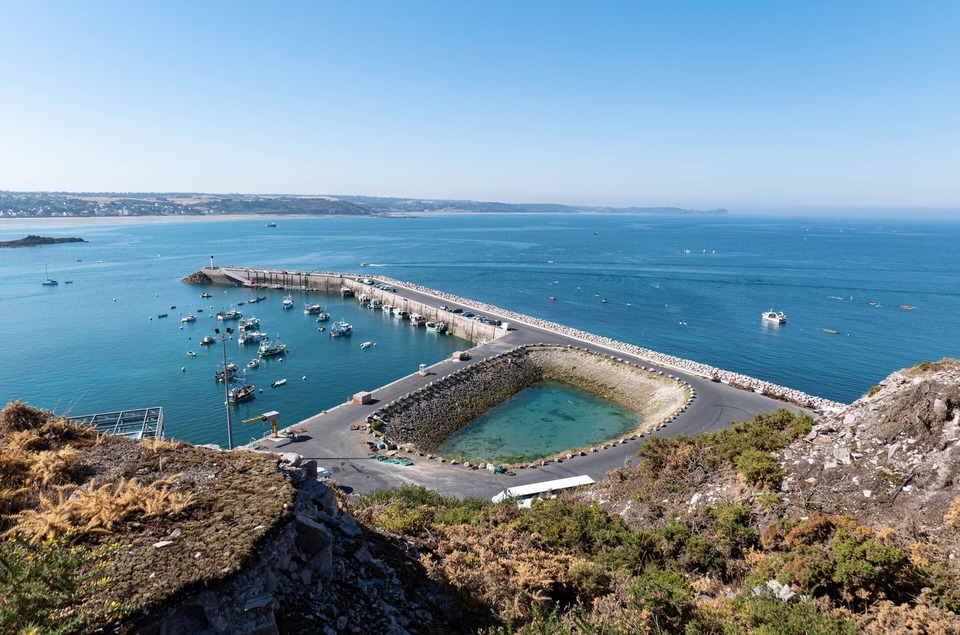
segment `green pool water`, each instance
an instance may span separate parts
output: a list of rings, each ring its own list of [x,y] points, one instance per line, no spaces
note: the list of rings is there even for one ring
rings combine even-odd
[[[443,456],[472,462],[515,463],[526,462],[554,455],[566,450],[594,445],[616,438],[637,427],[642,419],[639,414],[566,384],[557,382],[544,382],[520,392],[511,399],[501,404],[443,441],[437,451]]]

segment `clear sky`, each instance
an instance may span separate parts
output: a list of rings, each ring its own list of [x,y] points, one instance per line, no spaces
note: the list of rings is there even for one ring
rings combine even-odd
[[[175,191],[376,195],[532,202],[781,210],[838,207],[960,208],[960,1],[772,1],[540,2],[536,1],[134,2],[0,0],[0,190]]]

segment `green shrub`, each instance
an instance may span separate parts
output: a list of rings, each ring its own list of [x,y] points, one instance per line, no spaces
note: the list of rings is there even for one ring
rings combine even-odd
[[[688,579],[682,574],[650,567],[643,575],[634,578],[628,585],[629,603],[630,608],[649,611],[652,615],[652,620],[662,632],[672,633],[681,632],[684,625],[692,617],[694,609],[694,593]]]
[[[747,448],[734,458],[734,463],[737,473],[742,476],[747,483],[755,487],[766,489],[778,489],[786,473],[779,465],[774,456],[768,452],[759,449]]]
[[[731,611],[741,619],[750,635],[854,635],[858,632],[855,620],[841,615],[822,611],[820,607],[806,601],[786,603],[768,594],[762,594],[755,597],[734,601],[730,607]]]

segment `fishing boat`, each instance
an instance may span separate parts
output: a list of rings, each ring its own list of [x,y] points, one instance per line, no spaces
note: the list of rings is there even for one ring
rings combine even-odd
[[[345,336],[352,333],[352,325],[351,325],[342,319],[341,320],[332,324],[330,328],[330,337],[336,337]]]
[[[287,380],[284,378],[275,381],[271,383],[271,387],[275,388],[279,386],[286,384]]]
[[[405,319],[409,317],[409,313],[407,310],[400,308],[393,308],[393,317],[397,319]]]
[[[217,339],[213,336],[208,335],[203,337],[201,341],[201,345],[211,345],[215,343]]]
[[[257,331],[244,331],[238,335],[238,345],[244,345],[250,343],[260,342],[268,339],[267,334]]]
[[[217,381],[224,381],[224,379],[232,380],[236,375],[238,368],[233,362],[227,362],[227,365],[218,364],[215,373],[215,377]]]
[[[374,299],[370,301],[369,308],[376,310],[382,308],[382,302],[378,299]]]
[[[382,312],[383,312],[389,315],[392,314],[393,308],[395,308],[391,305],[387,304],[383,304],[381,308]]]
[[[183,317],[181,320],[182,323],[187,323],[194,322],[197,320],[197,316],[190,314],[190,315]]]
[[[358,297],[358,301],[361,306],[366,306],[370,304],[371,300],[370,295],[363,293]]]
[[[361,349],[365,349],[375,345],[375,343],[368,341],[364,341],[366,342],[361,343],[360,347]]]
[[[282,309],[289,309],[293,308],[294,304],[294,299],[293,301],[292,295],[286,295],[282,301]]]
[[[425,326],[426,326],[427,331],[440,333],[444,333],[446,330],[446,326],[444,322],[441,321],[437,322],[427,322]]]
[[[45,264],[45,273],[46,279],[42,283],[42,285],[47,286],[54,286],[58,285],[58,281],[50,278],[47,270],[47,266]]]
[[[242,317],[242,313],[234,309],[230,309],[232,310],[226,311],[222,310],[217,313],[217,319],[220,321],[238,320]]]
[[[414,313],[409,316],[410,324],[413,327],[418,327],[426,325],[426,317],[420,314]]]
[[[778,324],[786,323],[787,319],[786,315],[781,311],[775,311],[771,308],[769,311],[762,313],[762,321]]]
[[[255,358],[248,362],[246,366],[249,369],[255,369],[259,367],[261,362],[259,358]]]
[[[258,355],[261,357],[275,356],[285,354],[286,345],[281,343],[280,343],[279,334],[275,342],[268,339],[261,341],[258,351]]]
[[[322,305],[318,303],[312,304],[304,304],[304,315],[314,315],[322,313],[323,309]]]
[[[331,318],[330,317],[329,313],[325,312],[319,313],[316,319],[317,322],[323,322],[327,321]]]
[[[251,317],[246,319],[241,319],[239,323],[239,329],[248,331],[258,329],[260,325],[260,320],[255,317]]]
[[[255,393],[256,389],[254,384],[246,384],[245,381],[242,385],[232,388],[228,392],[228,401],[232,403],[239,403],[251,400],[255,398]]]
[[[208,298],[213,297],[212,294],[206,292],[202,292],[200,295],[201,298]]]
[[[341,296],[344,298],[353,297],[354,293],[352,289],[348,287],[344,286],[342,286],[340,290]]]

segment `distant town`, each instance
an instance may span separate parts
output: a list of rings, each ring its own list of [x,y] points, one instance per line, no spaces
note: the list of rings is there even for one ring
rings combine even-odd
[[[437,199],[418,199],[383,197],[309,195],[255,195],[188,193],[93,193],[0,191],[0,218],[183,216],[262,215],[312,215],[397,216],[428,212],[495,213],[609,213],[632,214],[696,214],[719,215],[728,213],[725,209],[695,210],[672,207],[626,207],[574,206],[555,204],[527,204]]]

